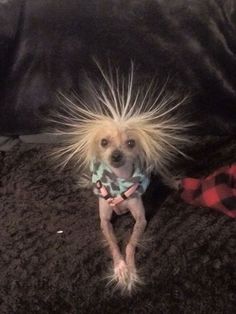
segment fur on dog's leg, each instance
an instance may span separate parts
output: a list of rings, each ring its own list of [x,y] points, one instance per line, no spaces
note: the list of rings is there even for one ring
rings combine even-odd
[[[114,273],[113,277],[110,281],[116,281],[118,286],[124,286],[126,283],[128,279],[128,268],[126,263],[121,253],[114,233],[113,228],[113,227],[110,220],[111,220],[112,212],[113,210],[109,205],[103,198],[99,198],[99,208],[101,223],[101,228],[106,240],[107,240],[111,254],[113,259],[114,269]]]

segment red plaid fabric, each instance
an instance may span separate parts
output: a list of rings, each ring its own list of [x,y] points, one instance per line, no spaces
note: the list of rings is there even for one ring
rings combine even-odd
[[[234,218],[236,217],[236,163],[230,166],[226,166],[219,169],[212,174],[204,178],[197,179],[193,178],[185,178],[181,180],[180,185],[181,196],[184,201],[193,205],[209,207],[224,213],[228,216]]]

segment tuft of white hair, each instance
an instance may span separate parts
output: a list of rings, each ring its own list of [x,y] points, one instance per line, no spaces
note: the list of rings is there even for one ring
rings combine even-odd
[[[145,284],[143,279],[137,271],[136,269],[132,270],[131,270],[127,268],[127,272],[125,273],[124,273],[122,277],[117,276],[117,275],[112,267],[104,278],[107,281],[106,286],[109,290],[110,292],[114,293],[118,290],[120,291],[121,295],[127,295],[131,296],[132,294],[136,292]]]
[[[140,162],[147,172],[157,172],[165,176],[168,173],[170,164],[175,158],[179,154],[186,157],[182,150],[183,145],[189,142],[186,132],[193,124],[185,122],[178,110],[181,106],[185,104],[188,96],[180,97],[175,94],[171,95],[166,92],[167,81],[158,92],[157,84],[153,81],[140,87],[135,86],[134,65],[132,61],[127,79],[120,74],[118,68],[112,69],[110,65],[108,71],[104,70],[98,62],[97,65],[103,81],[97,84],[88,78],[88,92],[90,96],[89,101],[76,96],[70,97],[61,93],[62,106],[52,119],[55,126],[55,133],[63,138],[63,142],[60,148],[58,148],[53,154],[60,159],[60,165],[64,166],[69,162],[74,160],[79,167],[88,167],[91,161],[94,157],[95,143],[95,138],[98,131],[102,129],[117,126],[132,131],[138,139],[141,148],[140,153]]]

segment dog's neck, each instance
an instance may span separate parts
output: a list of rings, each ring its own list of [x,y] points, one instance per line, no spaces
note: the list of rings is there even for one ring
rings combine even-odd
[[[124,166],[117,168],[116,168],[109,166],[109,167],[112,171],[117,177],[125,179],[129,179],[132,175],[134,170],[134,166],[132,162],[127,162]]]

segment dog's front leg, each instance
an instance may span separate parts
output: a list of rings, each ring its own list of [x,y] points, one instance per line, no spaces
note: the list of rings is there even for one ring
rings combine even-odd
[[[121,287],[126,285],[126,283],[128,279],[128,268],[124,259],[120,251],[114,232],[113,227],[111,223],[111,219],[113,210],[109,205],[103,198],[99,198],[99,209],[101,224],[101,228],[105,238],[107,240],[111,254],[113,259],[114,267],[114,275],[112,276],[112,280],[114,279]]]
[[[145,211],[141,197],[142,196],[138,196],[129,200],[129,208],[131,213],[135,220],[135,223],[131,237],[127,245],[126,250],[126,262],[129,269],[129,284],[128,289],[131,290],[136,283],[140,282],[140,280],[137,274],[135,263],[135,251],[138,244],[145,229],[147,223],[146,220],[145,215]]]

